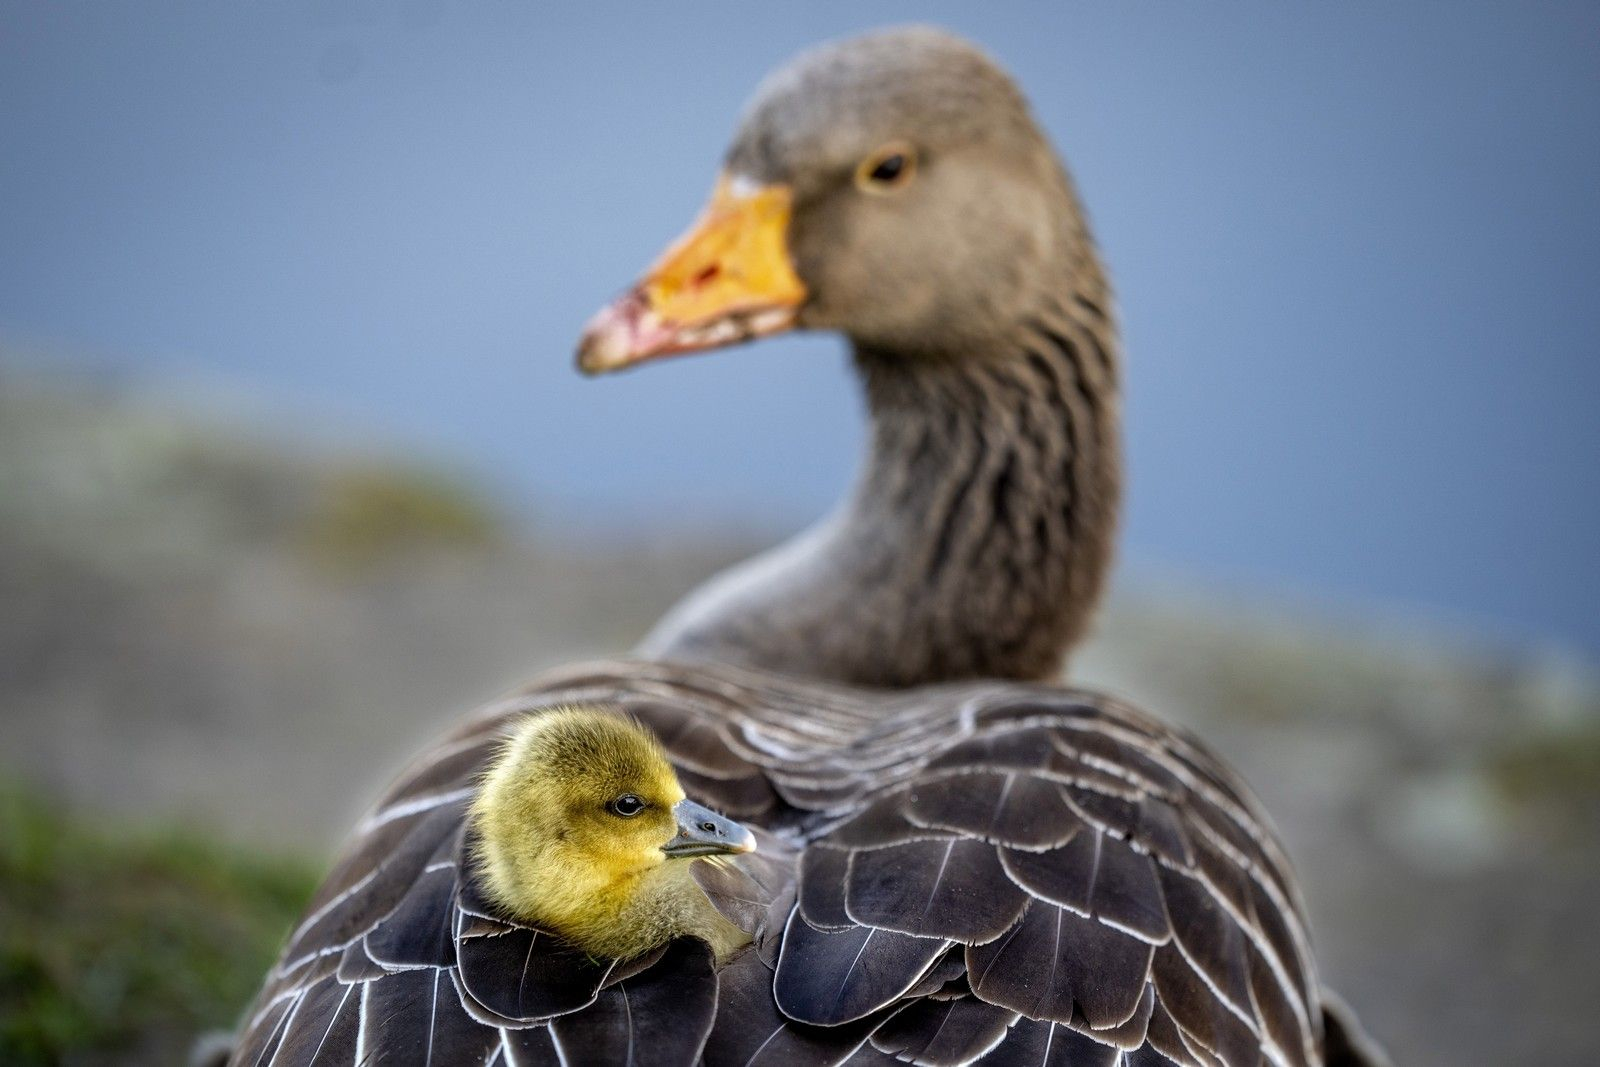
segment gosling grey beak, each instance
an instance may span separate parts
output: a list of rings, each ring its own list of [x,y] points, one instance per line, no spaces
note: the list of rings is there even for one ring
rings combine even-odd
[[[754,836],[747,828],[685,798],[673,808],[677,823],[677,834],[661,848],[669,857],[683,858],[722,854],[735,854],[753,852],[757,846]]]

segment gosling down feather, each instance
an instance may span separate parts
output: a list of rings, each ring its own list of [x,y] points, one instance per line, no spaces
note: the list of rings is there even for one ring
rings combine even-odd
[[[693,881],[688,860],[754,851],[752,832],[687,799],[659,743],[647,729],[594,708],[556,708],[517,724],[484,776],[468,819],[476,866],[491,902],[504,914],[559,935],[593,957],[634,958],[677,937],[693,936],[709,943],[722,961],[750,939],[718,911]]]
[[[669,614],[632,659],[569,668],[488,709],[422,757],[361,824],[268,978],[235,1047],[234,1064],[963,1064],[1104,1067],[1379,1064],[1382,1056],[1321,990],[1296,884],[1282,848],[1248,789],[1196,740],[1127,704],[1049,683],[1089,622],[1108,569],[1119,497],[1118,350],[1106,283],[1069,179],[1010,78],[976,48],[935,30],[871,34],[810,51],[766,80],[742,119],[705,216],[584,332],[578,364],[595,373],[794,328],[833,329],[848,337],[873,421],[867,468],[841,511],[795,541],[716,578]],[[570,923],[546,907],[549,871],[495,861],[479,833],[507,804],[491,795],[528,719],[557,706],[612,707],[656,734],[686,798],[750,827],[756,850],[671,868],[694,921],[656,924],[621,906]]]

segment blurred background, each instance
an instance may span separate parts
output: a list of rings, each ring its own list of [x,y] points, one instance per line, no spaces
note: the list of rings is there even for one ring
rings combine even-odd
[[[1127,348],[1128,516],[1113,597],[1074,674],[1200,730],[1260,791],[1302,872],[1326,972],[1403,1064],[1593,1063],[1600,946],[1600,610],[1600,6],[1580,3],[1424,3],[1325,7],[1060,4],[585,5],[560,12],[504,3],[318,1],[267,5],[0,3],[0,1062],[173,1063],[196,1030],[232,1021],[348,824],[407,755],[468,709],[552,662],[625,650],[674,599],[711,571],[801,527],[845,490],[864,438],[860,406],[839,339],[806,335],[594,382],[570,369],[578,326],[694,216],[746,95],[769,68],[815,41],[887,22],[937,21],[983,42],[1015,72],[1073,168],[1117,286]]]

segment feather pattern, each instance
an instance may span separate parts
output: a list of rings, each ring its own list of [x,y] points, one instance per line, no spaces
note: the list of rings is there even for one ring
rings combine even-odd
[[[922,1063],[1174,1065],[1321,1064],[1322,1010],[1301,907],[1288,864],[1257,805],[1237,779],[1197,742],[1130,706],[1086,692],[1019,683],[955,683],[905,692],[858,690],[737,668],[617,661],[567,667],[488,709],[409,769],[364,821],[287,945],[241,1032],[233,1063],[533,1064],[591,1062],[754,1064]],[[718,865],[697,864],[696,878],[719,909],[755,936],[755,945],[716,972],[706,946],[686,941],[624,963],[587,958],[551,934],[508,919],[483,897],[464,823],[478,776],[511,718],[548,705],[583,702],[615,705],[655,729],[693,799],[757,823],[759,851]]]

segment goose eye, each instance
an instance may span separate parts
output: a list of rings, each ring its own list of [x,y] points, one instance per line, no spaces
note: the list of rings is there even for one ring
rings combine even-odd
[[[623,817],[632,817],[640,813],[646,806],[645,802],[638,796],[631,794],[626,794],[614,800],[608,805],[608,809],[615,815]]]
[[[857,169],[856,184],[865,191],[881,193],[904,187],[913,177],[916,167],[915,153],[909,145],[896,143],[881,148],[865,159]]]
[[[895,153],[878,162],[869,175],[870,180],[885,183],[892,183],[899,180],[906,168],[906,158],[901,154]]]

